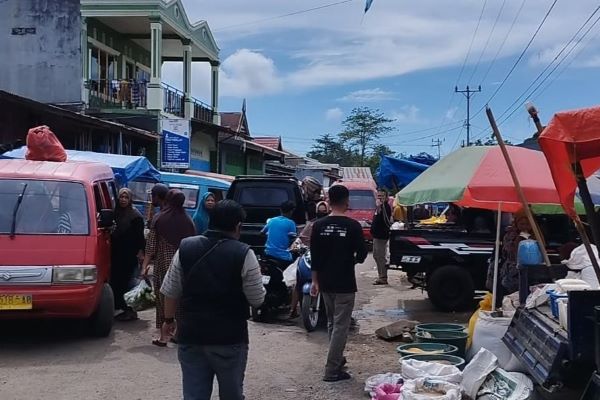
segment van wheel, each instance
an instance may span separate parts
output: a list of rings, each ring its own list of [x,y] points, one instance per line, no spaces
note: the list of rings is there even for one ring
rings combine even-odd
[[[434,306],[443,311],[456,311],[465,309],[472,303],[474,296],[474,286],[472,278],[468,272],[463,268],[452,265],[446,265],[435,270],[431,275],[427,284],[427,290],[428,296]]]
[[[111,332],[113,323],[114,301],[114,296],[111,288],[106,282],[102,289],[101,297],[98,306],[88,321],[89,325],[89,332],[92,336],[99,337],[107,337]]]

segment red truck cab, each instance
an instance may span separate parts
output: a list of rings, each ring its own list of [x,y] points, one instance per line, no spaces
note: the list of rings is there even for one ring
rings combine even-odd
[[[58,162],[15,160],[0,160],[0,256],[0,319],[75,318],[87,320],[91,333],[97,336],[108,336],[112,327],[114,303],[112,291],[108,283],[110,272],[110,230],[113,224],[116,189],[113,173],[109,166],[100,163],[78,162]]]
[[[337,182],[333,185],[343,185],[349,190],[350,196],[349,208],[346,214],[350,218],[354,219],[360,223],[363,229],[363,235],[368,242],[372,241],[372,237],[370,229],[376,209],[377,199],[377,190],[374,182],[366,181],[340,181],[342,182]]]

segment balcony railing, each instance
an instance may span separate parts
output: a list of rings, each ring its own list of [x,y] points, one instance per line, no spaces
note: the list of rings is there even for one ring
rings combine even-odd
[[[111,80],[102,79],[98,80],[91,80],[87,81],[87,86],[89,93],[89,103],[91,108],[123,108],[127,109],[146,108],[147,104],[147,81],[127,80]]]
[[[89,96],[89,107],[96,109],[108,109],[113,108],[128,109],[147,108],[147,81],[125,80],[88,80],[87,85]],[[185,110],[184,93],[180,90],[165,83],[162,83],[163,95],[163,111],[183,118],[185,115]],[[206,122],[212,122],[212,108],[207,104],[197,99],[192,97],[192,113],[191,117]]]
[[[184,93],[180,90],[165,83],[162,83],[163,91],[163,101],[164,111],[184,118],[185,105],[184,98],[185,98]],[[212,110],[209,105],[193,97],[191,98],[193,106],[191,117],[206,122],[212,122]]]

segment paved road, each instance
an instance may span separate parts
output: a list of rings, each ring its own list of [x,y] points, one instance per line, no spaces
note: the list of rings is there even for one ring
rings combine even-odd
[[[105,339],[91,339],[83,336],[76,325],[55,322],[37,323],[0,324],[0,400],[26,400],[49,399],[71,400],[120,399],[126,400],[147,399],[181,399],[180,375],[175,348],[158,348],[150,344],[153,333],[153,311],[142,312],[139,321],[117,324],[111,336]],[[250,323],[251,341],[250,359],[246,379],[246,394],[248,399],[354,399],[362,397],[363,381],[372,374],[398,370],[398,357],[395,352],[395,344],[383,342],[373,336],[374,329],[398,319],[414,319],[422,321],[448,321],[467,322],[468,313],[454,314],[442,314],[434,311],[420,290],[410,290],[399,272],[390,272],[390,287],[375,287],[370,284],[376,274],[371,257],[357,271],[360,289],[355,315],[359,322],[359,329],[353,333],[348,346],[349,368],[355,379],[344,383],[328,384],[321,381],[327,342],[326,333],[319,331],[308,334],[298,326],[299,322],[279,321],[268,324]]]

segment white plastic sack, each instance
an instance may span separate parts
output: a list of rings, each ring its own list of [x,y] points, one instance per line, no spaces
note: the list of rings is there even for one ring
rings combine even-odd
[[[405,381],[402,391],[402,400],[428,400],[432,399],[443,400],[461,400],[461,391],[458,385],[445,381],[437,379],[423,378]]]
[[[136,311],[141,311],[152,307],[156,304],[156,299],[152,288],[148,282],[144,279],[142,279],[139,284],[129,291],[124,294],[124,299],[127,305],[132,308]]]
[[[298,258],[289,266],[284,270],[283,275],[283,280],[287,287],[292,287],[296,285],[297,277],[297,270],[299,258]]]
[[[463,369],[463,377],[461,385],[464,395],[469,398],[475,399],[479,389],[490,373],[496,369],[498,365],[496,356],[488,350],[483,348],[478,351],[469,364]]]
[[[410,380],[422,378],[433,378],[444,381],[459,384],[462,380],[462,373],[458,368],[452,365],[448,365],[439,363],[422,361],[413,359],[401,360],[401,368],[402,375],[405,380]]]
[[[527,297],[525,307],[528,309],[535,308],[546,303],[549,299],[549,295],[547,293],[548,290],[556,290],[556,284],[546,284],[538,287]]]
[[[533,390],[533,384],[530,378],[523,374],[515,372],[508,372],[500,368],[496,368],[487,378],[477,393],[477,400],[526,400],[530,398]]]
[[[511,352],[502,341],[502,338],[505,334],[511,322],[514,312],[505,312],[503,317],[492,317],[490,312],[486,311],[479,311],[479,317],[476,322],[473,335],[472,344],[467,354],[467,359],[473,358],[481,348],[485,348],[494,354],[497,358],[499,367],[512,371],[524,371],[524,369],[519,361]]]
[[[388,383],[389,384],[396,384],[402,380],[402,375],[397,373],[386,373],[384,374],[379,374],[369,377],[365,382],[365,386],[364,391],[370,395],[368,396],[374,397],[375,393],[374,391],[376,387],[382,384]]]

